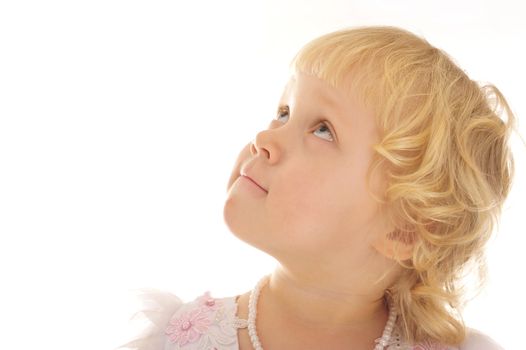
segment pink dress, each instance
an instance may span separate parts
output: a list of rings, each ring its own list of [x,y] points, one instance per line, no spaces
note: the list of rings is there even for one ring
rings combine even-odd
[[[143,308],[137,315],[143,319],[148,319],[149,325],[136,338],[116,349],[155,350],[239,350],[237,333],[238,329],[247,327],[247,321],[237,317],[237,297],[213,298],[208,291],[193,301],[184,303],[174,294],[157,290],[143,290],[141,297]],[[468,337],[458,348],[434,343],[409,344],[402,339],[400,332],[395,327],[391,342],[384,350],[503,350],[503,348],[486,335],[473,329],[468,328]]]

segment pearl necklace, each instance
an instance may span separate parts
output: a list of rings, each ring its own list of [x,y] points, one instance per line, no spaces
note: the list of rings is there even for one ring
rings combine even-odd
[[[270,279],[270,275],[265,275],[258,283],[252,291],[249,297],[249,312],[247,324],[248,331],[252,345],[255,350],[263,350],[261,343],[257,335],[256,324],[256,319],[257,311],[256,309],[257,303],[261,289]],[[383,350],[385,346],[389,343],[397,315],[396,309],[393,305],[389,310],[389,316],[381,338],[375,340],[376,344],[374,350]]]

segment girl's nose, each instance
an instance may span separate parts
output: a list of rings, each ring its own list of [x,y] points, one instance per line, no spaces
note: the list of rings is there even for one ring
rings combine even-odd
[[[281,155],[281,151],[276,139],[275,136],[271,135],[275,130],[264,130],[256,134],[256,138],[252,142],[250,146],[250,151],[253,156],[257,156],[260,154],[272,164],[276,163]]]

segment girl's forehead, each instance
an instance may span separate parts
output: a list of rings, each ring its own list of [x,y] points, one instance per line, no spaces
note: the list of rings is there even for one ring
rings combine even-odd
[[[288,101],[292,103],[296,101],[296,99],[306,99],[310,101],[316,101],[316,103],[321,104],[329,108],[337,108],[350,103],[349,96],[341,89],[332,86],[325,81],[315,76],[301,72],[297,72],[290,75],[288,80],[285,84],[281,98],[282,102]]]
[[[288,79],[284,85],[282,94],[281,98],[287,97],[290,95],[291,91],[290,91],[293,87],[296,84],[297,80],[296,74],[291,74]]]

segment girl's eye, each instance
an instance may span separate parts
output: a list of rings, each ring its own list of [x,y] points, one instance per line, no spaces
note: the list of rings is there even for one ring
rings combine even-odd
[[[316,130],[316,132],[321,130],[321,134],[325,134],[328,135],[328,139],[327,137],[322,137],[329,141],[334,141],[334,138],[332,133],[326,123],[321,122],[323,123]],[[289,112],[288,107],[281,107],[278,109],[278,113],[276,119],[277,120],[278,120],[286,115],[288,116]]]

